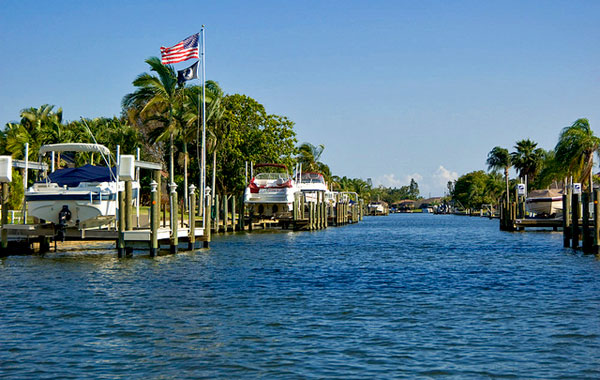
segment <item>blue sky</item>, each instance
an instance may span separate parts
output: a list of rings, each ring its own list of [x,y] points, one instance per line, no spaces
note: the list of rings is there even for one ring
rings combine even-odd
[[[582,116],[589,118],[593,129],[599,130],[600,70],[600,2],[596,1],[182,1],[106,1],[100,2],[66,1],[45,2],[0,0],[0,42],[3,54],[0,63],[0,124],[19,119],[19,110],[47,103],[62,107],[66,119],[119,115],[122,96],[133,90],[132,80],[147,69],[144,59],[159,54],[159,46],[171,46],[206,25],[207,78],[218,81],[226,93],[242,93],[257,99],[271,113],[287,116],[295,122],[299,141],[326,145],[322,158],[337,175],[373,179],[374,183],[389,186],[407,185],[412,177],[418,181],[423,196],[443,194],[447,181],[470,171],[485,168],[486,154],[496,145],[511,148],[519,139],[530,138],[547,150],[555,145],[560,130]],[[177,69],[188,66],[186,62],[175,65]]]

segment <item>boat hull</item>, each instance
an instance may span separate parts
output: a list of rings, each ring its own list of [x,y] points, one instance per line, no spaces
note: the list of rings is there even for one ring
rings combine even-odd
[[[28,209],[29,215],[56,224],[60,224],[59,214],[66,206],[71,213],[71,219],[64,224],[69,227],[90,228],[109,224],[115,219],[116,211],[116,202],[113,200],[100,201],[95,204],[88,201],[81,201],[64,199],[62,200],[32,200],[28,201]]]
[[[276,218],[291,217],[293,209],[294,197],[295,188],[268,188],[260,189],[258,193],[253,193],[247,188],[244,194],[244,202],[250,213],[256,217],[271,218]]]
[[[563,208],[562,201],[562,197],[548,197],[544,198],[527,198],[525,202],[525,208],[526,212],[535,214],[538,216],[557,217],[562,215]]]
[[[92,185],[84,184],[74,188],[59,187],[54,184],[36,184],[26,192],[25,197],[29,215],[55,224],[61,224],[61,211],[66,210],[71,214],[67,221],[62,217],[62,224],[67,227],[86,228],[104,226],[113,222],[117,213],[117,197],[115,182]],[[132,202],[137,196],[139,185],[135,182],[132,194]],[[119,191],[124,191],[124,183],[119,182]]]

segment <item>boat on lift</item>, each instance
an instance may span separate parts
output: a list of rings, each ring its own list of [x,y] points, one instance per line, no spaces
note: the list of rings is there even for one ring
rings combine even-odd
[[[324,199],[330,199],[335,198],[331,195],[334,193],[329,192],[327,185],[322,174],[317,172],[301,172],[295,176],[298,189],[302,192],[305,196],[306,201],[311,202],[317,202],[317,193],[322,192],[326,194]],[[327,193],[331,194],[328,198]]]
[[[96,166],[89,164],[79,167],[66,168],[58,169],[47,175],[42,181],[34,183],[25,193],[25,199],[28,207],[29,215],[54,224],[61,230],[68,227],[74,227],[82,229],[107,225],[114,221],[117,211],[117,197],[118,191],[123,191],[125,186],[123,181],[117,181],[116,167],[111,167],[110,150],[101,144],[66,143],[46,145],[42,146],[39,151],[40,163],[46,154],[53,152],[76,152],[99,153],[104,159],[108,166]],[[138,181],[132,181],[133,198],[135,199],[139,190],[139,185]]]
[[[286,166],[282,164],[266,163],[254,165],[254,170],[258,171],[250,181],[244,193],[244,202],[248,207],[251,214],[256,217],[261,218],[270,218],[275,219],[285,217],[289,217],[292,215],[295,193],[299,191],[296,183],[290,175]]]
[[[537,215],[535,217],[541,217],[552,218],[561,217],[563,212],[562,195],[562,190],[554,189],[543,189],[541,190],[535,190],[531,191],[525,200],[525,208],[526,212]]]

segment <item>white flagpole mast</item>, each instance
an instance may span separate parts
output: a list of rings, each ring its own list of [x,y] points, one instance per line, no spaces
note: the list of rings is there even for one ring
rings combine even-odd
[[[201,32],[202,32],[202,50],[201,54],[202,60],[202,124],[202,169],[201,167],[202,175],[202,187],[201,192],[203,205],[205,205],[206,171],[206,121],[205,112],[206,114],[205,105],[205,37],[205,28],[203,24]],[[202,207],[203,213],[202,217],[203,221],[203,229],[207,228],[206,227],[206,215],[207,217],[206,207]],[[215,190],[216,189],[212,189],[213,195]]]

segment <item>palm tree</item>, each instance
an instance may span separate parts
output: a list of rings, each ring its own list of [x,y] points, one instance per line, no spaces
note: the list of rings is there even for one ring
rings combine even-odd
[[[593,154],[598,151],[600,144],[600,138],[596,137],[591,129],[587,119],[582,118],[577,120],[570,126],[563,129],[560,135],[559,140],[555,148],[555,158],[557,162],[567,167],[569,173],[579,178],[579,182],[584,183],[589,177],[589,189],[591,190],[593,186],[591,176],[593,165]]]
[[[157,121],[161,126],[152,131],[151,137],[154,142],[162,141],[169,137],[170,146],[169,161],[169,183],[174,182],[174,136],[182,131],[183,109],[183,98],[181,88],[177,88],[177,76],[172,65],[163,65],[158,57],[151,57],[145,61],[158,76],[145,73],[140,74],[132,83],[138,90],[125,96],[122,101],[122,106],[126,110],[132,107],[140,109],[140,115],[146,121]]]
[[[6,151],[16,158],[23,158],[23,150],[25,143],[29,143],[29,159],[36,160],[39,149],[43,144],[63,142],[65,129],[62,123],[62,110],[60,107],[55,113],[53,105],[44,104],[38,108],[26,108],[21,111],[21,119],[20,123],[8,123],[2,134],[2,138]],[[57,160],[60,162],[60,155]]]
[[[305,142],[299,146],[298,151],[297,161],[302,164],[303,171],[316,171],[322,174],[327,182],[331,182],[332,178],[331,171],[328,165],[324,163],[319,161],[325,147],[322,143],[318,146]]]
[[[515,146],[516,151],[511,153],[511,161],[518,173],[520,178],[525,178],[527,175],[528,181],[532,182],[535,176],[540,169],[540,165],[544,155],[543,149],[537,147],[538,144],[528,139],[523,139],[525,140],[518,141]]]
[[[318,162],[324,150],[325,146],[321,143],[318,147],[305,141],[305,143],[301,144],[299,148],[299,153],[297,157],[299,163],[301,163],[306,171],[315,171],[319,170]]]
[[[488,157],[486,161],[488,166],[488,170],[491,170],[495,172],[503,168],[505,177],[506,185],[506,200],[508,205],[509,199],[509,170],[511,166],[511,156],[507,149],[497,146],[488,153]]]

